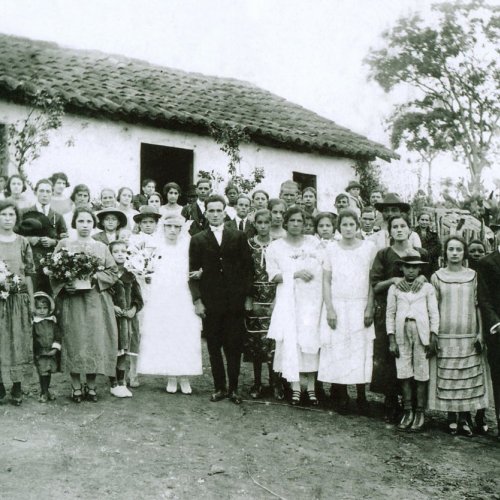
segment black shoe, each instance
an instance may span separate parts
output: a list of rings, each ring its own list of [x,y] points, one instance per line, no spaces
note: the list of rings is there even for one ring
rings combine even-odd
[[[338,398],[336,405],[338,414],[345,415],[349,413],[349,409],[350,399],[349,397],[344,397],[339,399]]]
[[[415,415],[414,414],[413,410],[409,409],[410,410],[405,410],[404,413],[403,417],[397,427],[398,430],[402,430],[404,431],[409,430],[413,423]]]
[[[462,435],[467,437],[471,437],[474,435],[472,430],[467,421],[460,421],[458,427],[458,432]]]
[[[369,404],[366,398],[358,398],[356,401],[359,415],[368,416],[370,412],[370,409]]]
[[[242,399],[240,395],[234,391],[230,393],[229,398],[233,403],[238,405],[242,403]]]
[[[85,384],[84,391],[85,395],[85,399],[90,402],[94,402],[94,403],[98,401],[97,393],[95,388],[91,388],[86,385]]]
[[[252,399],[258,399],[262,398],[262,385],[259,384],[259,385],[256,384],[252,386],[250,390],[250,395]]]
[[[218,402],[226,398],[227,398],[227,391],[225,390],[218,390],[211,395],[210,400],[212,402]]]

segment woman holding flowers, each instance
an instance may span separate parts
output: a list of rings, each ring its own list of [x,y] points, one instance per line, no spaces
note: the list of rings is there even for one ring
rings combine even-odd
[[[31,248],[27,240],[23,237],[14,233],[14,228],[19,219],[19,213],[14,200],[0,201],[0,403],[4,402],[6,397],[6,391],[4,383],[8,382],[13,384],[11,392],[12,402],[19,407],[22,401],[21,385],[24,373],[30,366],[32,361],[31,311],[33,310],[33,289],[30,275],[34,272],[34,266]]]
[[[64,239],[60,241],[50,259],[46,264],[58,305],[60,326],[63,332],[62,351],[62,370],[71,374],[72,398],[75,402],[81,402],[83,396],[93,402],[97,401],[96,384],[96,374],[101,374],[111,377],[115,376],[118,347],[118,334],[112,298],[107,291],[118,279],[118,270],[114,260],[105,244],[90,237],[97,220],[89,207],[77,207],[74,212],[72,226],[77,232],[76,239]],[[84,395],[81,382],[81,374],[86,375],[87,384]],[[87,287],[78,285],[82,279],[88,281]],[[62,261],[69,264],[61,266]]]

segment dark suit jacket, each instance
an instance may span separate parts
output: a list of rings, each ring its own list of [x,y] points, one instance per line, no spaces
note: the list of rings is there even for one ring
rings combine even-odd
[[[490,334],[489,332],[492,326],[500,322],[500,252],[497,250],[481,259],[478,264],[478,284],[479,306],[482,314],[483,326],[486,339]],[[500,333],[497,333],[496,336],[500,337]]]
[[[254,227],[252,223],[247,219],[244,231],[245,236],[246,235],[247,239],[249,239],[254,236],[255,236],[256,232]],[[237,223],[235,219],[228,221],[224,223],[225,228],[232,230],[238,230]]]
[[[193,236],[207,228],[208,228],[208,222],[199,207],[196,201],[194,203],[186,205],[182,210],[181,215],[187,220],[192,220],[193,222],[190,227],[189,232],[191,236]]]
[[[205,229],[191,238],[189,251],[190,271],[203,270],[201,280],[190,279],[189,284],[194,303],[200,297],[208,312],[223,312],[228,311],[240,314],[244,311],[245,298],[251,294],[253,277],[253,263],[250,248],[243,232],[224,229],[222,241],[220,247],[211,229]]]
[[[133,199],[132,203],[135,210],[139,210],[141,206],[147,205],[148,203],[148,198],[145,194],[141,193],[134,196]]]

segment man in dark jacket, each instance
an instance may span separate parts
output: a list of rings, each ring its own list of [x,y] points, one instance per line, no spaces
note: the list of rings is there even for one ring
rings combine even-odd
[[[192,237],[189,248],[190,278],[189,283],[196,313],[203,321],[203,329],[206,337],[215,389],[210,401],[217,402],[228,396],[237,405],[242,401],[237,392],[244,330],[244,319],[245,307],[249,308],[253,274],[253,267],[250,249],[244,232],[224,228],[225,200],[221,196],[213,195],[205,199],[206,208],[205,212],[209,227]],[[226,374],[222,354],[223,349],[227,365],[228,391],[226,384]]]
[[[204,178],[197,181],[196,188],[197,200],[192,203],[185,206],[182,210],[181,214],[187,221],[191,220],[192,222],[189,231],[190,235],[193,236],[199,232],[202,231],[208,227],[208,223],[205,214],[205,201],[211,193],[212,187],[211,180]]]

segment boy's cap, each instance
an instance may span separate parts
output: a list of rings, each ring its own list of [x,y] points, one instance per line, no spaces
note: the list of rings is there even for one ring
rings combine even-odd
[[[140,213],[135,215],[134,214],[133,220],[137,223],[138,223],[145,217],[150,217],[154,218],[157,222],[161,217],[161,216],[156,208],[148,205],[144,205],[140,207]]]
[[[55,309],[55,304],[54,300],[51,296],[44,292],[40,291],[39,291],[33,294],[34,300],[38,298],[45,298],[49,303],[49,314],[53,313]]]
[[[398,264],[403,265],[423,265],[428,264],[428,262],[421,260],[420,254],[415,256],[407,256],[403,257],[397,261]]]

